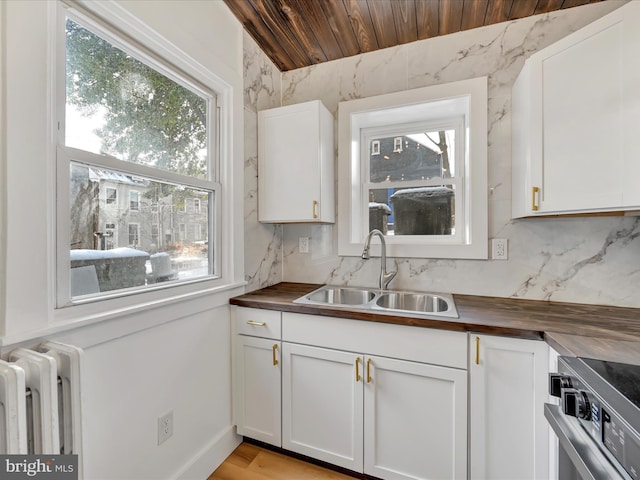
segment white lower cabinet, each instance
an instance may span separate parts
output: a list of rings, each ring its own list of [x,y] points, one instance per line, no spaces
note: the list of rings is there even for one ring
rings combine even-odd
[[[364,473],[386,479],[466,479],[467,473],[467,372],[463,370],[379,357],[365,357],[364,398]]]
[[[280,447],[281,443],[281,361],[280,321],[281,312],[239,307],[232,307],[232,314],[234,321],[234,360],[233,365],[234,387],[234,419],[238,434]]]
[[[237,359],[240,364],[237,370],[237,386],[240,400],[237,404],[236,421],[238,434],[277,446],[281,446],[281,375],[279,353],[281,342],[276,340],[237,335]]]
[[[542,341],[472,334],[470,345],[470,464],[471,480],[496,480],[547,479],[549,475],[549,429],[543,413],[543,406],[548,398],[549,351],[546,343]]]
[[[452,368],[374,355],[283,341],[282,413],[283,427],[283,448],[343,467],[384,479],[467,479],[467,371],[463,368]],[[406,343],[396,343],[397,354],[404,350],[409,357],[421,354],[412,347],[411,332],[420,336],[431,333],[446,344],[450,342],[454,352],[461,346],[461,364],[466,365],[466,335],[455,332],[440,339],[440,332],[421,329],[417,332],[406,327],[345,320],[363,329],[362,336],[371,340],[388,338],[405,329]],[[283,340],[290,331],[292,337],[304,336],[303,330],[322,344],[323,333],[311,323],[313,316],[299,316],[293,320],[296,324],[287,330],[286,315],[283,319]],[[350,343],[348,327],[340,329],[340,319],[319,318],[318,322],[328,328],[339,327],[341,340],[335,340],[345,345]],[[352,346],[357,347],[360,342],[354,341]],[[426,351],[430,346],[422,344]]]
[[[549,430],[543,414],[543,405],[548,399],[549,346],[541,341],[440,330],[237,307],[235,309],[234,416],[239,434],[342,467],[386,480],[438,480],[451,479],[496,480],[549,479]]]
[[[466,421],[467,374],[463,370],[296,344],[285,343],[283,349],[283,448],[356,471],[386,479],[466,479],[467,448]]]
[[[362,356],[353,353],[288,343],[284,342],[283,347],[283,380],[282,384],[283,398],[282,408],[283,414],[283,448],[356,471],[362,471],[363,461],[362,457],[363,441],[362,433],[363,417],[363,391],[361,381],[355,382],[355,362],[362,363]]]

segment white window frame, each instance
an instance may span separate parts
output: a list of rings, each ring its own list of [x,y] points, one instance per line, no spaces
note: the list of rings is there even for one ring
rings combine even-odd
[[[56,24],[52,31],[52,40],[56,48],[51,50],[56,68],[53,76],[54,120],[59,127],[57,133],[55,193],[58,200],[56,207],[56,258],[55,293],[56,321],[68,322],[80,315],[101,316],[103,309],[94,300],[109,300],[120,308],[136,309],[146,302],[169,301],[179,298],[188,298],[192,295],[240,285],[242,281],[233,263],[234,256],[233,241],[236,230],[232,217],[233,207],[233,195],[235,155],[232,145],[237,142],[234,129],[240,127],[234,116],[238,109],[233,105],[241,98],[235,92],[233,85],[195,61],[126,11],[116,8],[108,2],[95,2],[84,4],[57,2]],[[183,74],[194,79],[198,88],[206,88],[217,100],[210,107],[210,126],[208,151],[210,156],[208,178],[204,180],[163,172],[159,179],[155,169],[102,156],[97,161],[94,154],[64,146],[65,80],[64,66],[66,57],[64,37],[66,15],[121,48],[126,41],[126,50],[136,54],[137,58],[175,79],[174,70],[180,73],[179,83],[184,84]],[[70,299],[69,242],[69,166],[71,161],[97,166],[106,166],[121,172],[147,178],[165,181],[173,175],[175,183],[214,192],[208,206],[210,218],[208,235],[209,239],[212,275],[174,284],[148,286],[144,288],[110,292],[90,298]],[[221,73],[231,79],[230,71],[223,66]],[[120,25],[123,31],[118,31],[106,25]],[[173,294],[162,293],[167,289],[173,289]],[[223,191],[222,182],[230,187]],[[63,307],[74,307],[76,313]],[[138,41],[145,47],[137,47]]]
[[[140,192],[132,190],[130,191],[129,192],[129,210],[135,212],[141,211],[140,210]],[[135,209],[133,206],[134,201],[132,197],[136,196],[135,205]]]
[[[378,140],[373,140],[371,144],[371,155],[380,155],[380,141]]]
[[[113,249],[115,244],[113,243],[116,242],[117,244],[117,237],[118,233],[117,226],[114,225],[113,228],[105,226],[105,249],[108,250]]]
[[[374,130],[395,129],[403,125],[421,122],[437,124],[450,118],[464,117],[463,138],[456,138],[457,151],[464,143],[464,156],[456,167],[456,175],[462,183],[455,189],[456,200],[461,202],[462,209],[456,204],[456,232],[461,234],[454,240],[445,236],[418,235],[386,236],[387,255],[394,257],[488,259],[487,134],[487,76],[461,81],[343,102],[339,103],[338,216],[338,255],[343,256],[361,256],[368,229],[368,178],[362,175],[369,172],[363,166],[363,159],[368,151],[364,133]],[[373,254],[379,254],[379,243],[372,244]]]
[[[128,242],[129,246],[135,246],[140,244],[140,224],[136,222],[130,222],[127,224],[127,228]],[[131,237],[132,227],[135,227],[135,235],[137,242],[131,242]]]
[[[403,151],[402,138],[403,137],[395,137],[394,140],[394,145],[393,152],[395,153],[399,153]]]
[[[105,205],[116,206],[117,206],[118,202],[118,189],[114,187],[107,187],[109,186],[105,187]],[[115,195],[113,199],[112,200],[110,196],[109,193],[111,191],[115,192]]]

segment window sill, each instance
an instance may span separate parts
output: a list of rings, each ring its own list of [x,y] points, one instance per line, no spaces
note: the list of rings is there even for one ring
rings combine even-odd
[[[196,290],[193,285],[178,287],[179,291],[172,295],[168,295],[166,290],[144,293],[132,296],[57,309],[53,312],[53,320],[49,326],[38,330],[0,338],[0,348],[8,346],[63,334],[70,331],[93,326],[103,331],[96,335],[93,329],[90,336],[78,335],[74,334],[74,342],[85,347],[130,334],[205,311],[227,305],[230,297],[243,293],[246,282],[242,281],[223,285],[203,286],[202,281]]]

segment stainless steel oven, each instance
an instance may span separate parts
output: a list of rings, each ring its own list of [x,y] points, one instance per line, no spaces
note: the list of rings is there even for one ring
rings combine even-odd
[[[567,357],[559,357],[557,373],[550,374],[549,381],[550,394],[560,398],[560,405],[545,404],[545,416],[559,440],[559,480],[640,480],[640,366],[598,360]]]

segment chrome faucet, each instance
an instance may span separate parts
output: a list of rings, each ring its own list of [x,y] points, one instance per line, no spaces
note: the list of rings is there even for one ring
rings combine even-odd
[[[389,272],[386,271],[386,244],[383,233],[378,228],[370,231],[365,241],[364,249],[361,257],[365,260],[370,258],[369,252],[371,240],[374,235],[379,236],[381,244],[381,268],[379,281],[380,289],[382,290],[386,290],[389,284],[397,273],[397,271]]]

